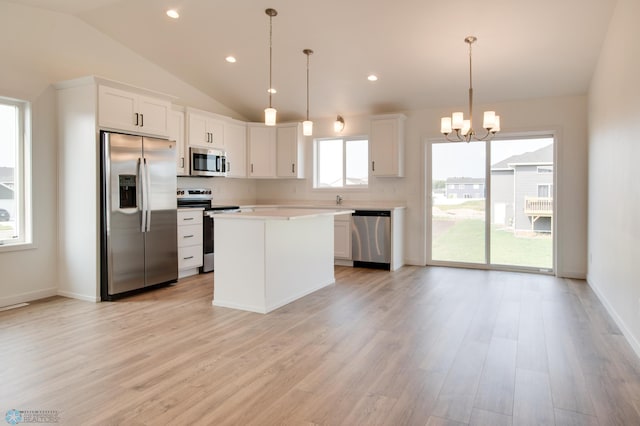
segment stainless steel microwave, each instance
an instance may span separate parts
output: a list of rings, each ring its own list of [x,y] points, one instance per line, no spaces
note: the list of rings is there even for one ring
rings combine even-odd
[[[213,148],[211,149],[190,147],[190,176],[226,176],[226,156],[223,150]]]

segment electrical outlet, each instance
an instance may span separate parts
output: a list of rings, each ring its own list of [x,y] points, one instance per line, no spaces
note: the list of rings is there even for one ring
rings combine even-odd
[[[593,253],[589,252],[589,264],[592,264],[592,254]]]

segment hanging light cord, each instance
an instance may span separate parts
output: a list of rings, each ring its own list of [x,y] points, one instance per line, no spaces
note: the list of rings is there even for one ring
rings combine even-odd
[[[473,129],[473,98],[472,75],[472,43],[476,40],[472,40],[469,42],[469,113],[470,133],[474,134]]]
[[[270,13],[270,17],[269,46],[269,108],[272,108],[272,94],[273,90],[272,81],[272,16]]]
[[[306,53],[307,59],[307,76],[306,74],[307,82],[307,96],[306,115],[307,121],[309,121],[309,57],[310,53]]]

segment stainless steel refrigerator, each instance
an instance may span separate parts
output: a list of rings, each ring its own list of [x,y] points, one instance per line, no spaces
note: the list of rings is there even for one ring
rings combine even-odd
[[[101,300],[110,300],[143,289],[176,281],[178,274],[177,254],[176,145],[173,141],[101,131]]]

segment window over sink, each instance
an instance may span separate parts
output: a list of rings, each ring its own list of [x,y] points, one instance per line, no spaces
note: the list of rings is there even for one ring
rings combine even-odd
[[[31,243],[31,238],[30,181],[30,111],[28,102],[8,98],[0,97],[0,250],[8,249],[12,246]]]
[[[314,143],[314,188],[320,189],[325,188],[366,188],[368,184],[369,142],[366,137],[351,137],[347,138],[316,139]]]

